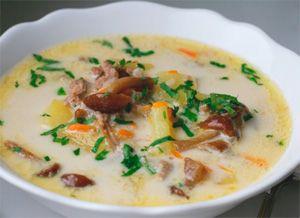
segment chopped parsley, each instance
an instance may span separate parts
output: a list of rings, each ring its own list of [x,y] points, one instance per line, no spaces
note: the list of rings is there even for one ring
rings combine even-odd
[[[273,135],[272,134],[268,134],[267,133],[266,138],[273,138]]]
[[[170,136],[167,136],[157,139],[150,144],[151,145],[145,146],[142,150],[142,151],[146,151],[151,147],[155,147],[156,145],[164,143],[169,141],[173,141],[176,140],[172,137]]]
[[[211,93],[209,97],[203,100],[202,99],[202,103],[207,105],[213,113],[214,112],[221,114],[223,113],[227,113],[231,116],[235,116],[236,114],[236,112],[235,108],[241,104],[237,99],[236,97],[229,95],[223,94]]]
[[[198,120],[198,115],[190,110],[191,109],[186,108],[183,110],[185,111],[180,114],[182,115],[189,119],[190,121],[195,122]]]
[[[176,88],[176,92],[179,92],[177,91],[181,90],[185,93],[187,102],[187,108],[191,109],[193,108],[198,112],[199,112],[200,100],[196,97],[197,93],[197,91],[192,88],[193,86],[193,81],[189,80],[188,80],[184,82],[185,83],[180,85]]]
[[[126,144],[124,144],[123,149],[123,159],[121,163],[121,164],[127,168],[127,171],[125,172],[123,172],[122,176],[126,177],[131,175],[135,173],[137,171],[142,167],[142,164],[140,158],[137,154],[135,154],[134,150],[130,145]]]
[[[138,63],[137,62],[137,67],[142,69],[145,70],[145,68],[144,64]]]
[[[90,150],[94,153],[98,153],[97,152],[101,143],[104,141],[105,137],[103,136],[104,137],[99,137],[96,141],[92,149]]]
[[[278,140],[278,145],[283,146],[284,146],[285,143],[284,140],[280,140],[279,142]]]
[[[245,122],[253,118],[253,115],[250,113],[248,113],[244,115],[243,118],[243,119]]]
[[[214,61],[210,61],[210,64],[217,67],[221,68],[225,68],[227,66],[224,64],[222,64],[218,62]]]
[[[116,62],[114,60],[108,59],[105,61],[112,65],[114,65]]]
[[[49,161],[52,159],[48,156],[44,156],[44,160],[48,162]]]
[[[171,88],[164,82],[162,83],[160,83],[160,88],[166,92],[170,97],[175,98],[177,97],[177,93],[176,90],[175,90]]]
[[[66,94],[66,92],[63,87],[60,87],[57,91],[57,95],[61,96],[65,96]]]
[[[111,152],[107,150],[103,150],[101,151],[96,155],[95,160],[100,161],[106,159],[107,155]]]
[[[259,81],[260,79],[260,78],[257,74],[257,72],[253,69],[249,67],[248,67],[246,63],[243,63],[241,66],[241,72],[246,75],[247,78],[251,81],[258,85],[264,85]]]
[[[220,80],[229,80],[229,77],[225,76],[223,77],[221,77]]]
[[[63,71],[66,69],[62,67],[55,67],[47,65],[44,65],[40,67],[37,67],[37,70],[48,71],[52,72],[53,71]]]
[[[47,65],[59,63],[59,61],[51,59],[44,58],[44,57],[38,54],[33,54],[33,58],[34,57],[36,61],[43,63]]]
[[[44,117],[51,117],[51,115],[47,113],[45,113],[40,116]]]
[[[64,72],[66,75],[73,79],[75,78],[74,74],[70,71],[65,69]]]
[[[173,127],[176,128],[180,127],[185,132],[188,137],[193,137],[194,135],[194,134],[185,123],[183,119],[181,118],[179,118],[174,124],[173,122]]]
[[[122,39],[127,46],[127,48],[123,49],[124,52],[132,56],[133,57],[138,57],[147,56],[151,55],[155,53],[153,50],[143,51],[142,52],[139,48],[133,47],[133,46],[128,37],[124,36]]]
[[[99,65],[99,60],[97,58],[93,57],[89,57],[88,59],[89,63],[97,65]]]
[[[51,135],[52,137],[53,142],[60,143],[61,145],[65,145],[69,143],[69,138],[65,137],[59,138],[57,134],[57,132],[61,129],[66,127],[66,124],[61,124],[56,127],[50,130],[44,132],[39,135],[44,136],[46,136]]]
[[[157,85],[159,80],[159,77],[153,77],[152,79],[155,85]]]
[[[122,119],[118,117],[117,117],[113,119],[113,121],[121,125],[126,125],[134,123],[133,121],[129,121]]]
[[[18,81],[15,81],[15,88],[18,88],[20,86]]]
[[[18,153],[22,151],[22,148],[18,146],[14,146],[11,150],[14,152]]]
[[[3,126],[4,125],[4,121],[2,120],[0,120],[0,126]]]
[[[46,78],[45,76],[41,74],[37,74],[34,70],[31,70],[30,84],[29,82],[29,84],[33,87],[37,88],[38,87],[42,84],[46,82]]]
[[[107,47],[112,49],[113,48],[113,44],[109,41],[104,39],[102,40],[93,40],[94,43],[100,43],[103,47]]]
[[[79,156],[80,154],[80,148],[76,148],[78,149],[73,150],[73,152],[75,156]]]

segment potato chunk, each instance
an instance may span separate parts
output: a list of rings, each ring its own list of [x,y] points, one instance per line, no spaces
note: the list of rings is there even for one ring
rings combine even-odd
[[[54,99],[51,103],[46,109],[42,117],[42,123],[49,126],[50,127],[54,127],[60,124],[68,122],[72,117],[73,115],[71,109],[66,105],[65,105],[64,101],[60,100]]]

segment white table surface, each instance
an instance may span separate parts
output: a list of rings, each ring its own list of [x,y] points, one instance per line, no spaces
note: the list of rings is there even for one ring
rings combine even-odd
[[[217,11],[229,18],[234,20],[252,23],[260,27],[275,40],[297,53],[300,54],[300,0],[267,0],[263,1],[253,0],[233,0],[229,1],[221,0],[206,1],[198,0],[157,0],[156,2],[178,7],[193,8],[205,8]],[[103,4],[114,1],[109,0],[95,1],[44,1],[1,1],[1,13],[0,21],[1,33],[14,24],[37,19],[51,11],[61,8],[68,7],[89,7]],[[0,218],[64,218],[62,216],[33,200],[29,194],[18,189],[0,179]],[[300,182],[293,182],[292,184],[283,189],[281,193],[277,196],[275,207],[271,217],[299,217],[300,211]],[[235,208],[220,216],[221,217],[256,217],[261,202],[263,198],[263,193],[246,201]]]

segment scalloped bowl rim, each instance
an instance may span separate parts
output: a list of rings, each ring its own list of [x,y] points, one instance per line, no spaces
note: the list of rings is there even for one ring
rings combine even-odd
[[[229,206],[242,201],[255,195],[265,190],[273,184],[277,183],[285,177],[298,165],[300,165],[300,160],[294,159],[287,165],[285,170],[266,180],[262,178],[260,182],[251,185],[243,189],[225,196],[216,199],[179,205],[166,206],[150,207],[119,206],[115,205],[96,203],[69,198],[53,192],[48,191],[33,184],[12,173],[0,166],[0,177],[17,187],[25,191],[54,202],[57,202],[64,205],[80,209],[84,209],[92,211],[111,212],[115,214],[122,214],[127,213],[132,214],[143,215],[174,214],[178,212],[182,212],[197,209],[206,208],[204,209],[214,208],[221,205],[224,206]],[[186,9],[171,7],[155,3],[134,1],[129,1],[125,2],[120,2],[112,3],[101,6],[86,8],[72,8],[56,10],[35,21],[18,24],[5,31],[0,38],[0,46],[5,43],[5,40],[15,33],[18,29],[33,25],[42,25],[52,18],[67,13],[76,11],[77,12],[95,10],[99,8],[108,8],[114,5],[121,4],[142,4],[149,7],[158,7],[167,10],[186,11],[184,12],[196,11],[200,13],[205,13],[232,24],[247,27],[260,34],[270,43],[272,47],[277,47],[277,49],[284,50],[291,56],[298,57],[296,53],[285,48],[276,42],[262,30],[252,24],[233,21],[214,11],[206,9]]]

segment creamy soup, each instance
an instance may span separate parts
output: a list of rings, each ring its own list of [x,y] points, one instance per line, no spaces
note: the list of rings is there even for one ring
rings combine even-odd
[[[270,170],[284,152],[289,139],[291,124],[288,107],[280,92],[272,82],[247,62],[221,50],[196,42],[171,37],[131,35],[127,36],[111,36],[68,42],[35,54],[31,54],[2,78],[0,86],[0,157],[8,166],[23,178],[34,184],[54,192],[77,199],[115,205],[156,206],[182,204],[219,198],[244,188],[257,181]]]

